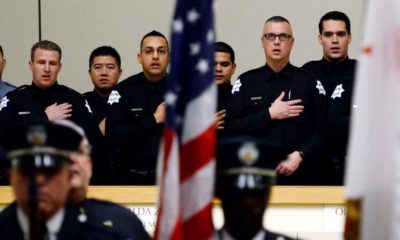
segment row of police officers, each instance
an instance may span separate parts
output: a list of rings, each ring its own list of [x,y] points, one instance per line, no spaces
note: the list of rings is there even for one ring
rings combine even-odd
[[[89,236],[100,239],[144,239],[148,237],[138,219],[123,208],[107,202],[85,198],[91,177],[100,183],[154,185],[157,153],[165,116],[164,89],[169,53],[168,41],[160,32],[152,31],[142,38],[138,59],[144,70],[115,85],[121,73],[121,62],[118,54],[112,47],[101,47],[92,52],[89,63],[89,70],[95,89],[84,96],[69,88],[56,82],[61,66],[62,49],[54,42],[43,40],[32,46],[29,66],[32,72],[32,84],[9,92],[0,102],[0,124],[1,144],[8,157],[2,162],[8,166],[10,183],[16,195],[16,201],[0,214],[0,239],[85,239]],[[308,62],[301,68],[291,65],[289,60],[294,41],[294,35],[288,20],[280,16],[271,17],[265,22],[260,40],[264,49],[266,64],[260,67],[241,74],[231,87],[228,83],[236,67],[233,50],[228,44],[222,42],[216,43],[215,66],[215,79],[218,85],[219,101],[215,122],[218,129],[218,168],[216,192],[221,199],[225,217],[225,227],[214,236],[218,239],[286,239],[286,237],[264,230],[262,226],[262,220],[272,179],[278,174],[278,184],[342,184],[347,142],[355,61],[348,58],[347,49],[351,39],[350,22],[345,14],[336,11],[324,14],[319,23],[319,41],[323,48],[323,60]],[[252,137],[237,137],[245,135]]]
[[[232,86],[229,81],[236,68],[233,49],[227,43],[219,42],[215,44],[215,80],[218,86],[218,109],[215,121],[218,128],[218,138],[242,135],[249,135],[275,142],[284,149],[287,157],[275,163],[275,169],[278,174],[278,184],[303,185],[342,185],[351,109],[351,97],[356,61],[348,58],[347,51],[351,40],[350,21],[344,13],[334,11],[324,15],[319,22],[319,41],[323,48],[323,58],[318,61],[312,61],[299,68],[290,64],[290,54],[295,38],[288,20],[280,16],[271,17],[265,22],[260,40],[264,50],[266,63],[260,67],[241,74]],[[89,73],[95,88],[83,96],[70,88],[57,83],[57,76],[61,69],[61,48],[53,42],[45,40],[37,43],[32,47],[29,65],[32,72],[32,84],[23,86],[7,94],[2,100],[0,106],[0,130],[12,125],[36,120],[49,121],[69,119],[85,129],[92,147],[94,166],[93,184],[154,184],[157,154],[165,117],[164,92],[169,54],[168,40],[159,32],[153,31],[143,36],[137,57],[143,71],[117,84],[122,71],[120,55],[111,47],[105,46],[94,49],[89,60]]]

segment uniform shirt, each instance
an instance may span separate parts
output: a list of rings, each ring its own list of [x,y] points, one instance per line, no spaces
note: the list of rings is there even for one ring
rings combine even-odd
[[[348,143],[350,120],[352,105],[352,96],[357,60],[347,58],[346,59],[338,63],[329,62],[324,59],[317,61],[311,61],[305,64],[302,68],[307,70],[314,74],[323,84],[327,92],[327,145],[330,156],[340,163],[343,172],[344,162]]]
[[[87,92],[83,94],[85,98],[88,102],[92,110],[95,120],[95,121],[98,125],[106,116],[107,108],[107,103],[108,97],[105,98],[99,95],[96,90],[92,90],[94,91]]]
[[[94,125],[92,113],[88,103],[81,94],[69,88],[62,85],[55,84],[49,88],[44,90],[39,88],[33,83],[29,86],[25,85],[7,94],[2,100],[0,107],[0,127],[6,127],[15,124],[20,124],[37,120],[45,122],[49,120],[44,110],[50,105],[57,103],[57,104],[68,103],[72,104],[72,115],[69,119],[83,128],[90,138]]]
[[[217,85],[218,96],[217,101],[217,111],[223,110],[224,109],[226,110],[228,105],[229,99],[231,95],[232,86],[229,82],[229,84],[221,84]],[[217,129],[217,139],[229,138],[229,133],[224,129]]]
[[[105,137],[103,136],[99,136],[99,139],[95,149],[94,148],[92,154],[96,160],[96,164],[94,165],[93,174],[91,181],[91,185],[107,185],[114,184],[114,180],[111,174],[111,168],[110,157]],[[107,103],[108,97],[105,98],[99,95],[96,90],[84,93],[83,95],[89,104],[91,109],[93,113],[95,125],[98,126],[102,120],[106,117],[107,107]]]
[[[150,239],[149,235],[145,230],[142,223],[136,215],[125,207],[106,201],[94,199],[86,199],[79,204],[81,208],[83,208],[85,213],[89,219],[92,219],[97,222],[112,229],[117,232],[122,236],[127,239],[137,240],[135,239],[145,240]]]
[[[236,81],[232,89],[232,95],[228,104],[227,117],[227,127],[229,131],[235,134],[242,134],[250,135],[261,138],[281,147],[287,154],[297,151],[302,151],[305,157],[299,168],[293,175],[283,178],[277,183],[294,184],[309,184],[312,177],[309,175],[312,168],[316,168],[316,161],[323,148],[322,136],[322,132],[324,121],[325,97],[324,98],[325,91],[321,83],[315,79],[312,75],[303,70],[288,63],[279,73],[276,73],[267,65],[249,71],[241,75]],[[283,101],[298,99],[303,101],[299,104],[304,106],[304,111],[297,117],[281,120],[272,120],[270,115],[268,109],[282,91],[286,93]]]
[[[262,229],[250,240],[292,240],[292,238],[279,234]],[[232,236],[230,234],[226,229],[221,229],[214,234],[213,239],[214,240],[234,240],[236,239]]]
[[[7,82],[0,79],[0,99],[1,99],[9,92],[17,88],[13,85]]]
[[[232,85],[230,83],[228,84],[221,84],[217,85],[218,94],[217,105],[217,111],[228,108],[227,107],[228,103],[231,93],[232,89]]]
[[[57,234],[50,234],[58,240],[72,240],[70,239],[79,240],[115,240],[130,239],[122,236],[114,230],[101,224],[87,217],[83,217],[77,205],[71,205],[64,207],[65,211],[62,217],[62,222],[61,226],[50,226],[49,232],[58,228]],[[17,216],[17,207],[16,203],[12,203],[0,212],[0,239],[15,240],[25,240],[23,231]],[[54,223],[50,223],[50,225],[56,224],[59,219]],[[49,223],[45,225],[49,227]]]
[[[117,174],[121,179],[120,184],[155,184],[155,171],[159,145],[164,124],[157,124],[153,115],[159,104],[163,102],[165,77],[158,82],[154,83],[147,80],[143,72],[130,77],[119,83],[109,96],[108,103],[109,107],[106,124],[106,136],[113,151],[112,156],[114,162],[117,170]]]

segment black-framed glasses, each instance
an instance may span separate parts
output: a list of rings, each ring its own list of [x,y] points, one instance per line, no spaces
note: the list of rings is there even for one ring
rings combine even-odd
[[[292,37],[292,35],[285,33],[276,34],[274,33],[266,33],[262,36],[267,40],[271,41],[275,41],[275,40],[277,36],[280,41],[287,41],[291,39]]]

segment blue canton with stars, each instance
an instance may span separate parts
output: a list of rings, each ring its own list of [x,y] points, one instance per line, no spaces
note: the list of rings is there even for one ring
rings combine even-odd
[[[171,63],[170,74],[167,80],[167,89],[165,98],[167,105],[167,127],[174,128],[180,137],[184,111],[187,105],[191,100],[196,98],[212,84],[214,84],[213,80],[214,56],[214,46],[215,38],[213,12],[213,0],[192,1],[188,0],[178,0],[172,25],[171,56]]]

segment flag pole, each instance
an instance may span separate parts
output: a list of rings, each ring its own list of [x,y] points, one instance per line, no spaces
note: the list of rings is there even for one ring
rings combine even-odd
[[[38,0],[38,31],[39,41],[43,40],[42,39],[41,26],[41,0]]]

